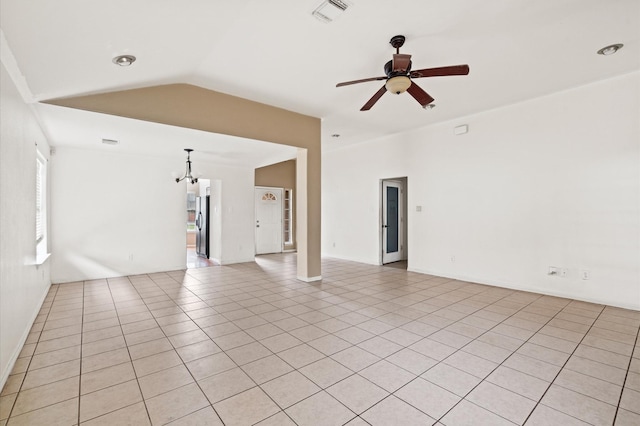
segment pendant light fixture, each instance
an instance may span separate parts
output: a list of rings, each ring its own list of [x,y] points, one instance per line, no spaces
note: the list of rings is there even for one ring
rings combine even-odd
[[[190,153],[194,150],[192,149],[188,148],[183,150],[187,152],[186,170],[184,176],[180,178],[174,178],[177,183],[185,179],[186,179],[192,184],[194,184],[198,182],[198,178],[192,176],[191,162],[190,157]]]

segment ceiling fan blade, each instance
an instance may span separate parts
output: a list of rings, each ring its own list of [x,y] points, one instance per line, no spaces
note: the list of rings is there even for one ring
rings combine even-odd
[[[381,98],[383,94],[387,91],[385,86],[383,85],[381,89],[373,95],[373,96],[361,109],[361,111],[365,111],[370,110],[373,105]]]
[[[411,63],[410,58],[411,60],[411,55],[407,54],[394,54],[393,56],[392,71],[407,71]]]
[[[424,69],[411,71],[410,76],[412,78],[433,77],[438,76],[461,75],[469,75],[469,66],[465,64],[466,65],[459,65]]]
[[[411,86],[406,91],[424,107],[435,100],[421,88],[413,82],[412,82]]]
[[[336,87],[340,87],[348,85],[360,83],[364,82],[373,81],[386,80],[387,78],[386,76],[382,76],[380,77],[375,77],[357,80],[344,82],[340,83],[337,84]]]

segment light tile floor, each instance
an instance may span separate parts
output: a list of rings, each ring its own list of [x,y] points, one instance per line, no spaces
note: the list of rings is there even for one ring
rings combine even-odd
[[[213,266],[218,264],[210,259],[202,257],[197,255],[195,247],[187,247],[186,254],[186,268],[190,269],[208,267]]]
[[[53,285],[0,398],[0,425],[157,425],[169,423],[187,425],[504,425],[640,425],[640,350],[638,343],[640,312],[424,275],[403,270],[329,259],[323,260],[323,282],[308,284],[296,280],[295,254],[262,256],[255,263]]]

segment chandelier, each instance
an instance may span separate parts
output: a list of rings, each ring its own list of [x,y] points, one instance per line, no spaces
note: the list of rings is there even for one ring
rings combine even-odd
[[[188,148],[183,150],[187,152],[186,170],[184,175],[180,178],[176,177],[175,180],[177,183],[185,179],[186,179],[192,184],[194,184],[198,182],[198,178],[192,176],[191,162],[190,157],[190,153],[194,150]]]

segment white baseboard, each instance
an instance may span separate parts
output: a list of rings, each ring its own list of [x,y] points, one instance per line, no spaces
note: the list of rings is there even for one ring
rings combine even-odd
[[[301,281],[309,283],[310,282],[314,282],[322,280],[322,276],[310,277],[305,277],[297,276],[297,279]]]
[[[574,293],[559,291],[554,291],[529,285],[516,285],[512,283],[479,277],[474,277],[447,273],[443,273],[436,271],[409,267],[408,271],[440,277],[453,279],[468,282],[527,292],[542,294],[557,297],[587,302],[596,304],[613,306],[625,309],[640,310],[640,304],[636,301],[628,301],[631,303],[622,303],[618,300],[606,299],[598,299],[586,297],[582,297]]]
[[[37,317],[41,309],[45,299],[49,292],[52,283],[49,283],[42,294],[35,310],[32,314],[28,327],[26,327],[20,340],[20,342],[14,350],[11,356],[7,365],[7,369],[3,371],[0,377],[0,389],[3,388],[20,354],[32,328],[35,320]]]

